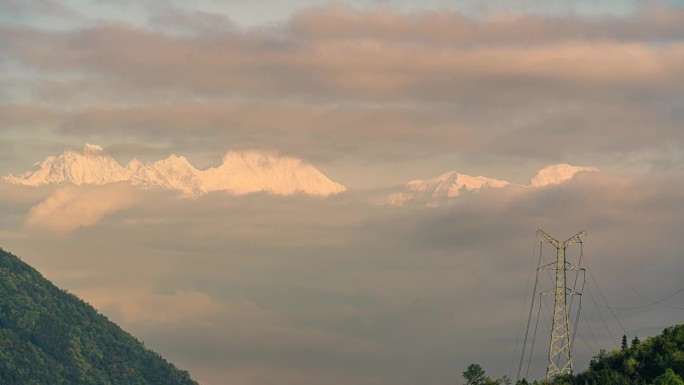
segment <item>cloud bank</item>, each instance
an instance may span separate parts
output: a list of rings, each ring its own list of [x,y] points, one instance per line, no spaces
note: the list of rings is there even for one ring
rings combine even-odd
[[[434,385],[453,384],[469,363],[480,362],[494,377],[508,372],[537,228],[561,239],[587,229],[584,255],[610,303],[620,308],[641,305],[640,294],[660,299],[681,288],[681,251],[684,148],[682,127],[684,10],[672,3],[581,2],[581,6],[534,0],[519,6],[501,2],[467,2],[474,12],[433,5],[410,13],[406,2],[354,3],[358,6],[323,6],[293,11],[276,23],[254,26],[218,9],[215,2],[125,4],[114,10],[103,3],[5,2],[1,6],[17,19],[0,21],[0,176],[25,171],[36,160],[88,142],[102,144],[122,165],[139,155],[144,163],[174,153],[185,154],[202,169],[216,167],[227,150],[273,151],[310,162],[351,191],[329,199],[255,193],[235,198],[211,193],[191,202],[160,191],[141,192],[124,186],[36,188],[0,184],[0,242],[62,286],[89,301],[204,384],[352,384]],[[592,165],[602,173],[581,173],[567,182],[538,189],[490,189],[460,196],[447,207],[387,208],[378,203],[409,180],[426,179],[449,170],[525,185],[539,168],[557,163]],[[657,305],[642,311],[616,311],[625,329],[589,302],[581,321],[575,354],[578,367],[586,366],[592,354],[619,344],[611,334],[649,336],[682,319],[680,311]],[[533,359],[532,377],[543,377],[543,347]],[[680,297],[667,304],[681,307]]]
[[[362,199],[317,199],[257,194],[239,197],[208,195],[193,201],[152,194],[143,206],[108,214],[108,219],[59,237],[28,226],[22,230],[31,237],[6,239],[4,245],[23,256],[63,286],[96,304],[101,310],[207,384],[222,384],[228,378],[242,384],[295,383],[303,378],[324,383],[413,384],[417,382],[444,384],[453,382],[470,362],[481,362],[494,376],[508,373],[537,228],[561,238],[586,228],[585,258],[613,307],[632,307],[636,297],[622,280],[647,296],[662,297],[677,289],[679,252],[675,242],[684,227],[680,205],[683,180],[680,174],[656,174],[646,177],[626,177],[603,173],[581,173],[568,182],[537,189],[490,189],[454,200],[450,207],[397,209],[364,203]],[[580,368],[599,350],[617,344],[602,325],[601,316],[588,301],[574,355]],[[646,311],[618,312],[628,335],[648,336],[678,319],[677,311],[657,306]],[[543,348],[538,348],[532,371],[543,377]],[[623,333],[614,319],[601,308],[614,334]],[[62,189],[44,201],[69,202]],[[82,191],[101,200],[105,195],[97,189]],[[22,225],[5,219],[4,229]],[[55,222],[60,230],[76,224]]]
[[[675,144],[682,142],[681,115],[677,102],[681,97],[684,15],[681,7],[651,2],[625,14],[608,16],[503,14],[477,18],[449,10],[407,13],[385,9],[364,10],[348,6],[327,6],[299,11],[281,24],[243,29],[226,27],[230,23],[206,21],[211,15],[171,8],[160,13],[204,26],[192,33],[173,33],[165,29],[116,23],[94,23],[87,27],[54,31],[8,24],[2,26],[0,48],[5,66],[25,68],[0,79],[13,92],[2,99],[0,121],[12,134],[7,140],[14,146],[22,145],[18,137],[50,138],[63,146],[77,146],[85,139],[111,146],[154,144],[152,151],[223,154],[229,149],[273,150],[313,162],[328,164],[333,173],[351,178],[340,182],[356,189],[352,168],[366,165],[367,179],[390,185],[404,182],[399,173],[418,157],[433,173],[454,168],[447,162],[472,165],[482,175],[504,161],[525,173],[551,163],[593,164],[602,169],[642,167],[659,169],[677,167],[683,157]]]

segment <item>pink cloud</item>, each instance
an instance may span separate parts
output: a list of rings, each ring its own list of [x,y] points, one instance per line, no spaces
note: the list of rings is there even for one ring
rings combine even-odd
[[[59,187],[51,196],[40,203],[32,207],[25,221],[25,226],[30,229],[36,229],[59,233],[67,233],[82,227],[93,226],[106,216],[118,211],[132,206],[140,202],[140,198],[136,196],[132,188],[122,185],[94,186],[69,186]]]
[[[676,42],[684,36],[684,10],[654,8],[620,19],[547,18],[536,16],[504,15],[483,20],[469,19],[460,14],[446,11],[406,14],[387,11],[363,12],[347,7],[327,7],[301,12],[282,27],[181,36],[123,26],[101,26],[64,32],[47,32],[23,28],[3,27],[8,58],[42,71],[79,73],[93,81],[105,82],[126,95],[164,91],[161,95],[200,95],[211,97],[240,96],[280,97],[284,95],[317,98],[421,99],[448,96],[464,96],[482,86],[481,81],[509,81],[508,85],[540,82],[547,86],[580,81],[586,88],[634,86],[671,88],[673,81],[683,76],[679,65],[684,57],[682,45]]]

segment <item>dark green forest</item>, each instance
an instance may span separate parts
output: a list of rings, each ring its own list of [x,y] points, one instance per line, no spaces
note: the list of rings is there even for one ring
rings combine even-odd
[[[572,375],[561,376],[551,380],[542,380],[532,381],[522,380],[517,383],[521,385],[535,384],[540,385],[684,385],[684,324],[665,328],[660,335],[640,341],[636,336],[629,344],[626,336],[623,336],[621,347],[610,352],[603,350],[591,360],[588,368],[582,372]],[[478,364],[471,364],[464,373],[465,385],[489,385],[510,383],[509,378],[493,379],[486,376],[483,369]]]
[[[144,347],[142,343],[74,295],[58,288],[31,267],[12,254],[0,249],[0,385],[50,385],[54,384],[141,385],[196,385],[187,372],[179,369],[156,353]]]

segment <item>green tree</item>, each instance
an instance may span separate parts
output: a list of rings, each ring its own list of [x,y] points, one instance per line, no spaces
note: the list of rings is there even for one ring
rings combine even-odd
[[[623,334],[622,339],[621,346],[621,350],[624,351],[628,350],[628,347],[627,336]]]
[[[653,385],[684,385],[684,382],[672,369],[668,368],[663,374],[659,376],[654,380]]]
[[[485,385],[488,379],[483,368],[478,364],[470,364],[467,368],[463,373],[463,376],[466,381],[465,385]]]

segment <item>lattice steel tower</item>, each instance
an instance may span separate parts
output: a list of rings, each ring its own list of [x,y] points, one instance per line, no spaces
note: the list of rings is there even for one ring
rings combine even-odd
[[[569,322],[567,296],[581,294],[567,287],[566,274],[567,270],[579,271],[584,269],[578,266],[571,264],[566,261],[565,251],[569,245],[582,242],[581,237],[586,235],[586,231],[582,231],[563,242],[558,241],[541,230],[537,230],[542,239],[541,243],[549,243],[557,249],[557,261],[541,267],[540,270],[555,270],[555,288],[541,293],[555,296],[552,327],[546,375],[546,379],[561,374],[571,374],[573,369],[571,342],[569,330]]]

